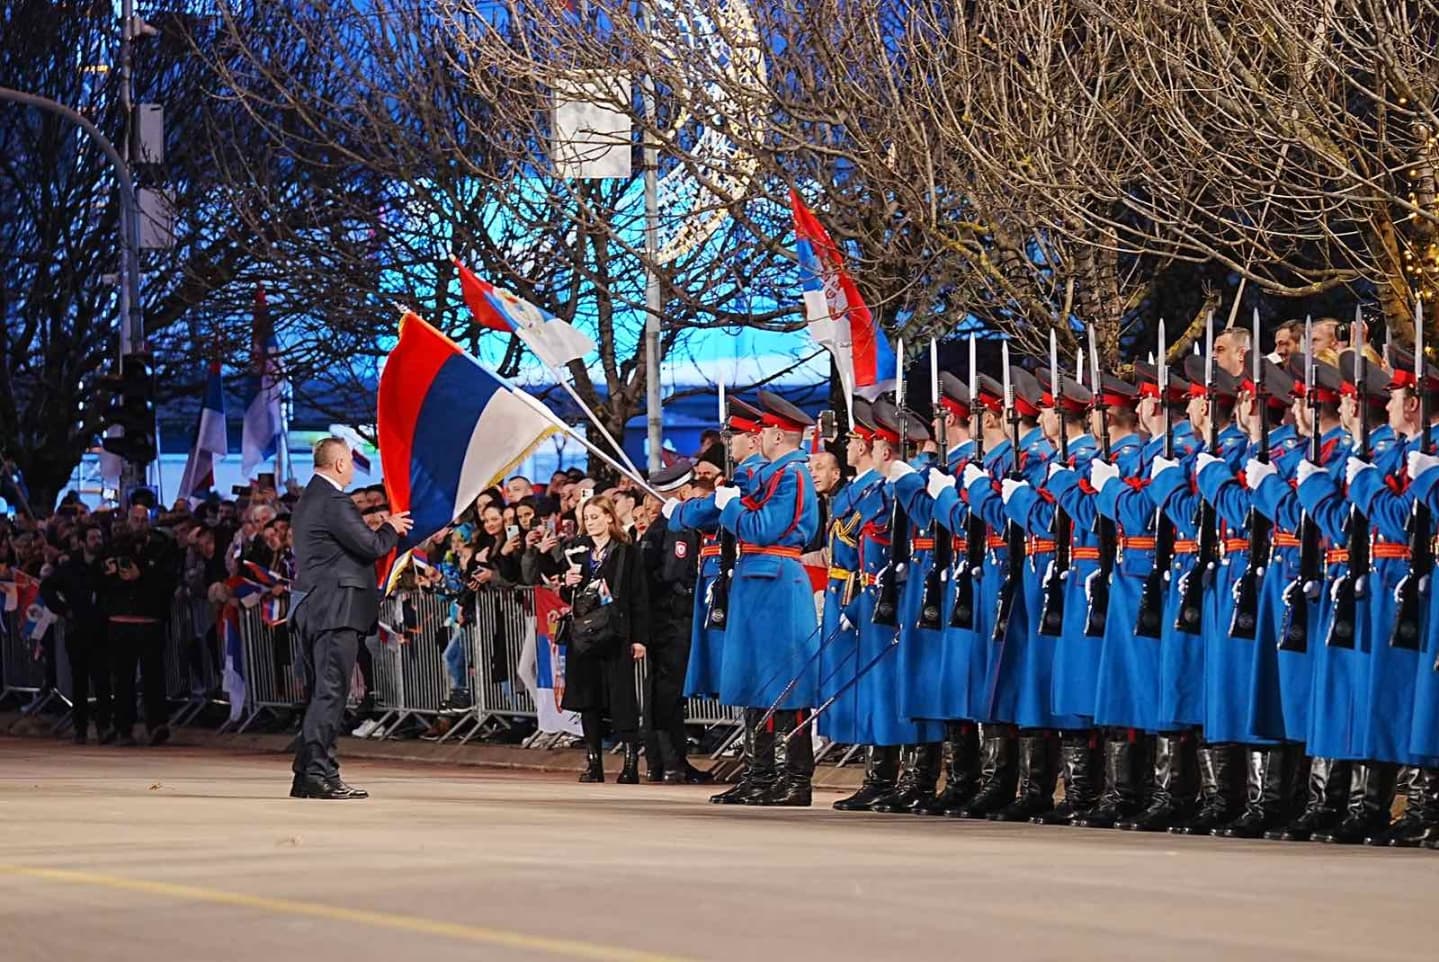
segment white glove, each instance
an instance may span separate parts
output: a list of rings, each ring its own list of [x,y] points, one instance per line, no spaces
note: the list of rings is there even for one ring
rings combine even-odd
[[[983,479],[988,479],[988,475],[984,470],[972,463],[966,465],[963,475],[963,483],[966,490],[976,482]]]
[[[1095,458],[1089,462],[1090,472],[1090,482],[1096,491],[1102,491],[1109,482],[1118,478],[1120,473],[1117,467],[1099,458]]]
[[[1180,466],[1178,460],[1168,458],[1161,456],[1154,457],[1151,467],[1150,476],[1151,480],[1157,480],[1162,473],[1171,470],[1176,470]]]
[[[902,460],[896,460],[890,465],[887,475],[889,481],[894,482],[908,475],[916,473],[916,470],[909,464]]]
[[[1371,470],[1375,467],[1370,463],[1358,457],[1350,456],[1347,460],[1345,470],[1346,485],[1347,484],[1352,486],[1359,473],[1365,470]],[[1411,480],[1413,476],[1411,473]]]
[[[1416,480],[1425,473],[1439,466],[1439,457],[1423,453],[1419,451],[1412,451],[1407,456],[1407,472],[1411,481]]]
[[[662,516],[668,521],[672,516],[681,503],[678,499],[671,498],[666,500],[662,506],[661,511]]]
[[[956,480],[953,476],[938,470],[930,470],[927,485],[927,491],[931,499],[937,499],[943,491],[955,488]]]
[[[1006,478],[1001,481],[1001,489],[1002,501],[1007,504],[1016,491],[1024,487],[1029,487],[1028,481]]]
[[[1065,470],[1069,470],[1069,466],[1065,462],[1055,458],[1048,463],[1046,476],[1047,480],[1052,480],[1057,473]]]
[[[1328,473],[1325,469],[1303,458],[1298,464],[1296,471],[1297,482],[1301,485],[1316,473]]]
[[[1210,464],[1220,464],[1224,463],[1222,459],[1207,452],[1200,452],[1196,457],[1196,475],[1201,474]]]
[[[715,505],[718,510],[723,511],[729,503],[741,497],[741,492],[736,486],[718,486],[714,493]]]
[[[1266,477],[1277,474],[1277,469],[1272,463],[1262,462],[1255,458],[1250,458],[1246,464],[1245,469],[1245,475],[1246,487],[1251,491],[1256,491]]]
[[[854,624],[847,615],[841,613],[839,620],[839,627],[841,631],[847,631],[851,630],[855,627]]]

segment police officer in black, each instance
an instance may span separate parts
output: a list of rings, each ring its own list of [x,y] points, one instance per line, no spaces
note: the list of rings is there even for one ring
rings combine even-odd
[[[690,651],[701,534],[696,530],[670,531],[662,514],[654,520],[639,543],[650,584],[650,599],[653,609],[652,636],[648,644],[648,727],[645,733],[649,781],[675,784],[703,784],[712,781],[711,775],[690,765],[686,757],[687,739],[685,727],[683,689]],[[684,500],[694,496],[692,462],[681,460],[651,476],[650,484],[659,495]]]

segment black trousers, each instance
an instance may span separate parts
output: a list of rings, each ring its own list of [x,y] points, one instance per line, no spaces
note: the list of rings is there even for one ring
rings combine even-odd
[[[110,652],[114,686],[116,730],[122,735],[132,734],[137,718],[135,677],[137,666],[140,672],[145,724],[151,732],[167,722],[166,690],[163,648],[164,626],[157,622],[135,623],[109,621],[107,628],[107,642]]]
[[[93,720],[97,734],[103,732],[112,723],[112,695],[110,669],[105,657],[103,629],[97,625],[82,625],[72,622],[66,626],[65,641],[71,675],[71,685],[74,702],[72,716],[76,733],[83,734],[87,732],[91,718],[90,696],[95,696]]]
[[[674,766],[682,767],[687,751],[683,689],[690,651],[690,621],[688,617],[682,620],[666,618],[655,625],[657,630],[647,645],[648,683],[645,739],[648,764],[653,768]]]
[[[341,628],[321,631],[302,650],[306,677],[311,679],[310,693],[293,766],[295,774],[325,778],[339,777],[339,768],[336,741],[343,723],[351,676],[355,667],[361,634],[355,629]]]

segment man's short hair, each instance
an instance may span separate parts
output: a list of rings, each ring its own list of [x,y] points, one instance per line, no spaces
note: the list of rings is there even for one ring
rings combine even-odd
[[[1245,350],[1249,349],[1251,338],[1251,332],[1247,327],[1233,326],[1226,329],[1220,333],[1219,337],[1229,337],[1234,339],[1236,347]]]
[[[340,438],[331,436],[320,439],[313,447],[313,466],[317,469],[332,467],[341,456],[349,451],[349,444]]]

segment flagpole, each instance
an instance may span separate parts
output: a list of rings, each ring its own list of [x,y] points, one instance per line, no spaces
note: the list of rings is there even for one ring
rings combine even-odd
[[[551,367],[550,371],[556,382],[560,384],[579,407],[591,423],[609,443],[628,467],[630,471],[637,475],[641,473],[638,468],[628,456],[623,447],[604,425],[598,416],[582,399],[574,388],[565,378],[562,371],[556,367]]]
[[[645,221],[646,317],[644,340],[646,364],[646,412],[649,471],[654,472],[660,469],[663,438],[660,374],[660,347],[662,298],[656,262],[659,246],[658,201],[657,182],[658,150],[647,129],[644,135],[643,159],[644,163]],[[647,71],[643,83],[643,96],[646,121],[656,121],[656,98],[653,74]],[[647,39],[652,33],[653,9],[647,3],[643,6]]]
[[[667,499],[654,489],[640,476],[639,472],[631,467],[625,467],[559,417],[543,403],[522,390],[514,389],[515,394],[522,398],[554,425],[566,434],[578,441],[590,452],[604,461],[621,474],[627,477],[647,493],[662,501]]]

